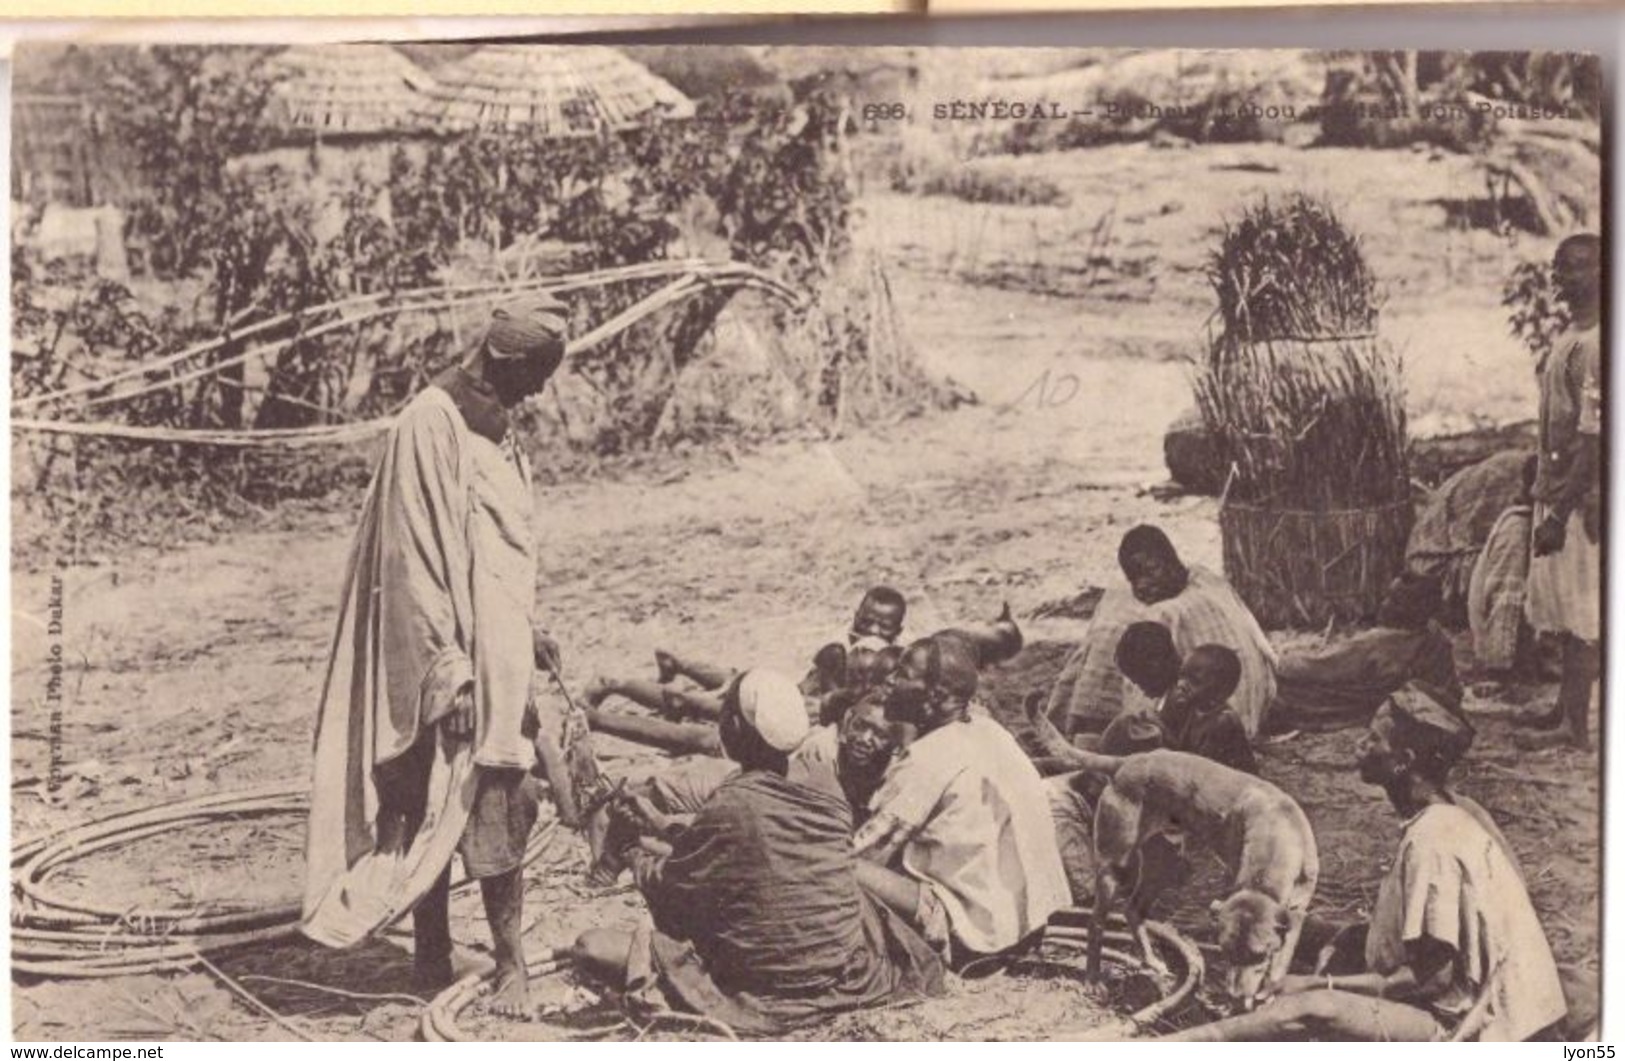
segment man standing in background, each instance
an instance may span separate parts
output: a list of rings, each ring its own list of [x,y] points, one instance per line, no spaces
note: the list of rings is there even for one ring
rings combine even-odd
[[[1562,241],[1554,257],[1554,278],[1559,296],[1568,307],[1571,323],[1540,366],[1539,451],[1533,494],[1536,506],[1526,604],[1530,625],[1537,631],[1555,632],[1563,641],[1562,674],[1557,701],[1547,713],[1520,720],[1524,726],[1553,733],[1526,743],[1533,745],[1565,740],[1580,748],[1589,748],[1588,717],[1592,688],[1598,677],[1601,598],[1601,241],[1595,234],[1578,234]]]

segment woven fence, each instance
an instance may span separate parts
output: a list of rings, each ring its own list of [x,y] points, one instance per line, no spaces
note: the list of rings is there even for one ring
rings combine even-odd
[[[1354,623],[1371,619],[1388,583],[1400,572],[1412,520],[1409,501],[1356,509],[1329,511],[1290,510],[1231,501],[1222,506],[1220,517],[1225,573],[1265,628],[1323,627],[1329,623]]]

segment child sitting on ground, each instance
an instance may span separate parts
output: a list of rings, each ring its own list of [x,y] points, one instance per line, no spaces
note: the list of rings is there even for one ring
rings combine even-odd
[[[1237,770],[1256,775],[1259,769],[1251,744],[1239,718],[1228,702],[1238,687],[1241,677],[1241,663],[1236,651],[1223,646],[1207,644],[1193,650],[1182,666],[1178,681],[1166,697],[1159,714],[1168,748],[1208,758]]]
[[[1077,769],[1068,756],[1073,749],[1082,749],[1110,755],[1124,755],[1169,745],[1158,710],[1180,677],[1181,661],[1167,627],[1157,622],[1140,621],[1126,627],[1115,648],[1115,662],[1122,675],[1140,689],[1155,706],[1151,711],[1128,709],[1117,715],[1101,734],[1082,734],[1069,742],[1043,714],[1046,693],[1041,688],[1029,696],[1025,705],[1042,753],[1036,764],[1045,776]]]

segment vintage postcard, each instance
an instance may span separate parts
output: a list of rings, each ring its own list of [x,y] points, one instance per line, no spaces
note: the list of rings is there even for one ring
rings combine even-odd
[[[1599,1030],[1603,78],[1594,55],[1535,53],[862,48],[472,43],[30,45],[15,54],[11,108],[12,1034],[19,1040],[1590,1040]]]

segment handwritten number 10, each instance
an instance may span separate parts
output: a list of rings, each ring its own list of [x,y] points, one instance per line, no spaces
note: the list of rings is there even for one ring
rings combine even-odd
[[[1076,398],[1081,386],[1079,378],[1071,373],[1052,374],[1047,368],[1011,403],[1011,407],[1021,406],[1032,398],[1040,408],[1054,408],[1065,404]]]

